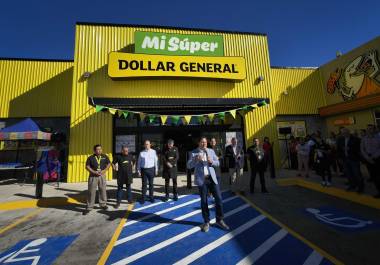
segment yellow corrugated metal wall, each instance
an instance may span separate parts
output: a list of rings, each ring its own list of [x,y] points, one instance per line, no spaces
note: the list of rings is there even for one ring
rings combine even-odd
[[[71,102],[73,65],[73,61],[54,61],[6,59],[0,59],[0,97],[1,101],[0,108],[0,118],[21,117],[60,117],[69,116],[71,111],[70,106]]]
[[[176,98],[183,97],[197,97],[226,98],[244,97],[273,98],[271,84],[267,38],[263,35],[220,33],[173,29],[151,28],[143,28],[107,25],[76,25],[76,36],[74,65],[70,141],[69,168],[68,182],[87,181],[87,174],[85,170],[85,161],[87,156],[92,153],[92,146],[97,143],[101,143],[106,154],[112,155],[112,116],[107,113],[95,113],[94,108],[88,104],[88,96],[105,97],[172,97]],[[223,35],[224,41],[225,56],[242,56],[246,58],[247,79],[239,83],[223,81],[189,79],[190,80],[140,80],[112,81],[107,74],[107,67],[108,53],[112,51],[133,52],[132,46],[134,42],[134,33],[137,30],[190,34]],[[245,135],[247,139],[247,144],[251,144],[253,136],[260,137],[269,136],[272,140],[276,136],[275,129],[275,116],[274,105],[270,104],[245,115]],[[83,80],[82,75],[87,71],[92,73],[89,79]],[[266,79],[261,82],[257,82],[257,78],[261,75]]]
[[[318,108],[326,105],[326,101],[320,76],[319,69],[291,68],[271,68],[273,88],[273,95],[272,102],[275,106],[277,116],[278,115],[288,115],[311,114],[318,114]],[[287,91],[287,95],[283,92]]]

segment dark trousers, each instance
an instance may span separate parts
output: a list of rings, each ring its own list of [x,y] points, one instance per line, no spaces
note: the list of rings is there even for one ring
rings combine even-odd
[[[348,179],[350,188],[357,188],[361,191],[364,187],[364,182],[360,169],[360,161],[358,160],[354,160],[347,158],[343,161],[344,174]]]
[[[211,222],[210,221],[210,217],[208,205],[208,196],[209,192],[211,192],[213,196],[215,201],[216,215],[216,220],[218,221],[222,220],[224,216],[223,211],[222,199],[221,194],[219,187],[220,186],[216,184],[212,181],[211,177],[207,177],[204,182],[203,185],[198,187],[201,199],[201,203],[202,215],[203,218],[205,223]]]
[[[176,196],[178,195],[177,190],[177,179],[176,177],[174,178],[165,178],[165,190],[166,196],[169,196],[169,191],[170,179],[172,179],[173,187],[173,195]]]
[[[132,197],[131,184],[124,183],[122,182],[118,182],[117,198],[117,202],[120,203],[122,199],[123,195],[123,189],[124,185],[126,186],[127,196],[128,203],[132,201]]]
[[[147,181],[149,184],[149,195],[150,199],[153,199],[153,184],[155,172],[155,168],[154,167],[152,168],[144,168],[141,170],[142,180],[142,195],[143,199],[146,199],[147,185]]]
[[[367,163],[367,168],[369,172],[370,178],[373,179],[375,185],[379,193],[380,193],[380,157],[376,159],[375,159],[373,164]]]
[[[332,177],[330,167],[330,163],[328,160],[324,159],[319,162],[316,163],[316,173],[321,176],[323,181],[327,181],[331,182]]]
[[[298,160],[297,153],[290,153],[290,159],[291,165],[291,169],[293,169],[297,170],[298,168]]]
[[[264,172],[265,172],[264,168],[258,168],[255,166],[251,166],[251,170],[250,187],[250,191],[253,192],[254,190],[256,178],[256,175],[259,174],[260,182],[261,186],[261,190],[264,191],[266,190],[265,181]]]
[[[38,199],[42,198],[43,190],[43,186],[44,182],[43,178],[43,174],[38,172],[37,175],[36,188],[35,193],[35,197]]]
[[[191,179],[192,175],[192,171],[191,169],[187,169],[186,171],[187,175],[187,187],[188,189],[192,189],[192,177]]]

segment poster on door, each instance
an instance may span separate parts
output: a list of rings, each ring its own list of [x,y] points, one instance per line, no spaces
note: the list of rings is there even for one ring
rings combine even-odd
[[[129,150],[129,152],[135,152],[136,150],[136,136],[134,135],[116,135],[115,140],[115,152],[120,154],[122,146],[127,146]]]
[[[232,138],[236,138],[237,140],[238,146],[243,147],[243,136],[242,132],[234,131],[236,132],[226,132],[225,146],[231,145],[231,140]]]

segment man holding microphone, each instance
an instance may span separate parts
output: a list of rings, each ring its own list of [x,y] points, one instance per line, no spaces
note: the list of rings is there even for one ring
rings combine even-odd
[[[223,220],[224,215],[223,210],[221,194],[218,183],[218,180],[215,171],[214,166],[219,166],[219,162],[218,158],[213,150],[207,147],[207,141],[206,137],[201,137],[199,141],[199,147],[192,151],[191,155],[187,163],[187,166],[189,169],[194,168],[195,182],[199,189],[201,199],[201,203],[202,215],[204,220],[204,224],[202,224],[201,229],[204,233],[209,231],[209,224],[210,220],[208,204],[208,194],[210,191],[215,199],[216,217],[216,225],[225,230],[230,230]]]

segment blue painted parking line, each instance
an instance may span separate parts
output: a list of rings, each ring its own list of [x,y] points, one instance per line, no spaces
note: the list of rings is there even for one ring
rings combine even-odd
[[[199,195],[192,194],[181,198],[175,202],[168,202],[149,207],[137,204],[136,209],[130,215],[127,222],[119,236],[106,263],[115,265],[130,264],[206,264],[214,263],[239,264],[332,264],[329,260],[273,222],[239,197],[234,195],[230,192],[223,192],[222,196],[226,223],[230,226],[230,231],[224,231],[212,225],[208,233],[201,232],[199,226],[203,221],[200,208]],[[212,216],[215,212],[212,198],[209,202]],[[214,218],[211,223],[215,222]]]

